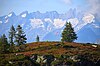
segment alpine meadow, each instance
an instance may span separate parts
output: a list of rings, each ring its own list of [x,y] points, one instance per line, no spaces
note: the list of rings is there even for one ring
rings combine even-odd
[[[0,0],[0,66],[100,66],[100,12],[100,0],[53,0]]]

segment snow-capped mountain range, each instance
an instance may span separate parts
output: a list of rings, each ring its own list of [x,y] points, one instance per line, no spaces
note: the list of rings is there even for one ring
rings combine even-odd
[[[74,29],[77,34],[78,38],[75,42],[83,42],[85,43],[90,42],[94,43],[99,41],[100,43],[100,23],[96,18],[96,16],[89,13],[76,12],[78,11],[75,9],[70,9],[69,11],[64,14],[59,14],[58,12],[54,11],[52,11],[44,13],[40,13],[39,11],[30,13],[27,12],[29,11],[25,11],[18,15],[17,15],[13,12],[12,12],[7,15],[1,16],[0,19],[0,35],[5,34],[8,36],[8,32],[10,29],[11,25],[14,25],[15,27],[16,28],[19,23],[23,28],[23,29],[25,32],[27,36],[28,40],[26,41],[31,42],[35,41],[37,35],[39,35],[41,41],[60,41],[61,37],[61,34],[63,29],[66,22],[71,22],[72,25]]]

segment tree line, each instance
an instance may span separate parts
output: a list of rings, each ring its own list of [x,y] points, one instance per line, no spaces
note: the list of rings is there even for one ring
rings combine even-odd
[[[9,31],[9,37],[8,38],[9,38],[8,40],[6,36],[4,33],[0,38],[0,53],[14,52],[19,51],[24,51],[25,47],[24,43],[25,45],[27,39],[26,37],[26,34],[25,33],[20,25],[18,25],[16,29],[15,29],[13,25],[12,25]],[[63,30],[62,34],[61,38],[62,36],[61,41],[64,42],[72,42],[77,39],[77,36],[75,32],[73,27],[72,26],[70,22],[66,22],[65,28]],[[39,42],[39,40],[40,42],[39,37],[37,34],[36,41]],[[16,46],[20,47],[17,49],[14,47]]]
[[[18,51],[19,50],[20,52],[24,46],[25,48],[24,44],[26,43],[27,37],[26,39],[26,34],[25,33],[20,25],[18,25],[16,29],[15,29],[13,25],[12,25],[9,31],[9,34],[8,38],[9,38],[8,40],[5,34],[3,34],[0,38],[0,53],[5,53]],[[20,48],[18,48],[18,50],[16,50],[15,46],[20,46]]]

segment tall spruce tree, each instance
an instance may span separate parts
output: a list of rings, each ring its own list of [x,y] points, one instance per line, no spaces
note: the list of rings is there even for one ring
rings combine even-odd
[[[23,31],[21,26],[19,24],[16,29],[16,37],[15,35],[16,39],[17,40],[15,40],[18,46],[23,45],[21,44],[25,44],[27,39],[24,31]]]
[[[3,34],[0,39],[0,53],[5,53],[9,51],[9,45],[6,37],[5,34]]]
[[[70,22],[66,22],[65,28],[64,29],[62,33],[62,37],[61,41],[64,42],[73,42],[76,38],[77,40],[77,36],[75,32],[74,33],[74,28],[72,28],[72,26]]]
[[[15,50],[15,43],[14,45],[16,31],[13,25],[12,25],[9,32],[9,38],[10,48],[10,52],[14,52]]]
[[[9,42],[10,44],[14,44],[15,35],[16,33],[14,26],[12,25],[9,32]]]

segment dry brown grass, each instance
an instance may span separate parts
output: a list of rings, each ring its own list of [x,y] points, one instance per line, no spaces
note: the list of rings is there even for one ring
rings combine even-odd
[[[20,52],[23,53],[25,55],[38,54],[54,54],[55,55],[60,54],[58,55],[70,53],[73,54],[77,54],[84,53],[86,51],[90,52],[95,51],[96,51],[96,48],[95,48],[90,45],[85,45],[78,43],[71,42],[73,43],[66,42],[62,45],[62,43],[60,42],[32,42],[34,43],[30,43],[26,44],[27,48],[25,49],[29,51],[24,52]],[[55,46],[57,44],[61,44],[62,46],[61,46],[57,48],[46,49],[46,48],[51,46]],[[63,45],[71,46],[75,47],[76,48],[66,49],[62,47]],[[45,49],[41,49],[41,47],[43,48]],[[37,51],[37,49],[38,49],[38,50]]]

